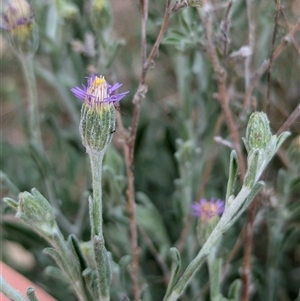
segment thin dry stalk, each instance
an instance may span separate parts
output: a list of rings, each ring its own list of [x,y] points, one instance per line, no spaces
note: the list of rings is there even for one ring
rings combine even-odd
[[[294,110],[283,124],[277,132],[276,135],[278,136],[289,128],[300,115],[300,104],[298,104]]]
[[[247,90],[250,85],[252,76],[252,66],[251,68],[252,60],[252,55],[254,50],[255,44],[255,28],[256,28],[254,12],[254,0],[248,0],[246,1],[247,5],[247,17],[249,30],[248,33],[248,45],[251,51],[250,55],[246,57],[245,62],[245,90],[246,88]]]
[[[274,26],[272,38],[271,47],[270,60],[268,69],[267,82],[268,82],[267,86],[266,105],[266,112],[267,114],[270,110],[270,102],[271,82],[271,71],[273,63],[273,58],[275,47],[275,43],[278,25],[278,21],[281,8],[281,4],[280,0],[277,0],[276,11],[275,17],[274,20]]]
[[[236,151],[239,165],[240,169],[241,178],[244,178],[245,172],[246,172],[244,160],[240,144],[240,139],[239,135],[238,130],[235,125],[231,111],[229,107],[229,101],[227,92],[226,81],[227,76],[225,71],[220,64],[215,47],[213,42],[212,35],[212,21],[210,11],[210,6],[212,5],[205,0],[203,3],[204,4],[203,8],[205,11],[204,21],[204,26],[207,42],[206,49],[212,63],[216,78],[217,78],[218,90],[218,101],[219,101],[225,118],[227,122],[228,128],[232,139],[234,150]]]
[[[221,28],[224,39],[223,51],[223,55],[224,59],[227,59],[228,53],[228,46],[230,42],[229,34],[230,24],[230,14],[233,2],[233,0],[229,0],[226,11],[224,19],[222,22]]]
[[[163,273],[164,282],[166,287],[168,286],[169,280],[169,271],[167,266],[163,259],[154,245],[151,239],[146,232],[142,227],[138,226],[138,229],[141,234],[142,235],[147,246],[157,262],[161,269]]]
[[[171,8],[171,0],[167,0],[165,12],[162,24],[156,40],[148,56],[146,52],[147,41],[146,40],[146,23],[148,15],[148,7],[149,3],[148,0],[140,0],[141,6],[141,55],[142,65],[141,74],[138,87],[133,99],[134,108],[133,111],[133,116],[131,126],[129,132],[125,131],[119,116],[118,117],[118,126],[120,126],[123,134],[123,148],[126,166],[126,170],[128,182],[127,193],[128,204],[127,206],[130,222],[130,231],[132,252],[133,258],[132,262],[131,277],[133,284],[134,300],[139,301],[141,294],[138,281],[139,277],[139,254],[137,228],[135,207],[134,171],[133,173],[134,161],[134,149],[138,125],[141,107],[141,102],[147,91],[147,87],[145,84],[146,76],[147,72],[152,64],[153,59],[157,56],[159,47],[164,36],[171,13],[176,11],[186,6],[186,1],[177,1],[175,5]]]
[[[244,104],[243,104],[246,109],[249,108],[253,91],[257,82],[261,77],[268,69],[270,64],[270,59],[267,60],[266,59],[254,74],[252,78],[251,83],[247,90],[245,95]],[[293,42],[293,38],[295,34],[300,28],[300,18],[299,18],[296,24],[292,26],[290,32],[283,38],[281,42],[276,48],[273,54],[273,63],[292,40]]]

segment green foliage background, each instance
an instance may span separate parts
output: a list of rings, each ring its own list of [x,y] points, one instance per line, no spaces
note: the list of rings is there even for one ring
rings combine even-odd
[[[200,247],[196,237],[196,219],[191,217],[190,205],[201,198],[225,198],[230,149],[214,141],[215,135],[231,141],[220,105],[214,95],[217,91],[215,75],[205,48],[206,42],[202,21],[195,8],[185,8],[172,15],[159,54],[147,77],[148,92],[143,100],[135,150],[135,162],[134,166],[140,251],[141,279],[144,290],[144,300],[161,300],[166,289],[161,268],[147,242],[149,238],[168,267],[170,263],[169,248],[177,244],[183,227],[190,221],[190,229],[185,237],[182,258],[184,267],[192,260]],[[39,50],[33,62],[37,79],[42,136],[50,166],[45,169],[52,182],[52,197],[59,201],[59,209],[71,224],[62,228],[66,236],[75,230],[81,241],[89,241],[90,235],[86,198],[91,191],[91,180],[89,162],[80,140],[78,128],[81,103],[75,99],[69,89],[86,81],[84,77],[92,71],[103,74],[109,82],[122,82],[124,91],[130,89],[130,93],[121,103],[120,113],[125,127],[130,126],[132,115],[132,98],[137,87],[141,67],[140,50],[140,14],[138,4],[132,1],[111,1],[113,21],[111,29],[108,14],[96,32],[92,26],[87,1],[37,1],[33,0],[32,4],[40,35]],[[260,198],[254,230],[254,246],[252,260],[253,300],[295,300],[299,292],[300,244],[299,159],[300,145],[294,142],[300,130],[299,119],[290,128],[292,135],[266,172],[267,189]],[[1,170],[1,195],[17,199],[18,193],[35,187],[49,198],[44,179],[33,158],[26,136],[27,119],[26,110],[27,93],[18,60],[10,50],[3,31],[1,37]],[[59,300],[75,300],[73,294],[53,268],[45,268],[56,264],[41,250],[48,245],[20,220],[15,219],[13,211],[1,202],[2,220],[1,231],[3,260],[37,283]],[[106,242],[113,259],[120,267],[122,283],[117,283],[123,291],[132,294],[128,266],[131,252],[125,190],[127,181],[122,151],[121,136],[117,129],[113,142],[105,158],[104,171],[104,230]],[[273,64],[271,81],[271,105],[268,115],[274,134],[300,102],[299,78],[299,58],[300,36],[299,31]],[[220,59],[228,75],[227,85],[230,91],[230,107],[241,138],[244,134],[249,113],[244,110],[244,57],[223,57],[223,44],[220,26],[225,14],[226,2],[213,0],[213,38]],[[255,44],[251,67],[254,73],[270,55],[276,5],[269,0],[254,1]],[[245,1],[234,1],[231,14],[229,54],[248,44],[247,8]],[[282,1],[275,46],[287,35],[299,17],[299,1]],[[162,21],[165,3],[161,1],[150,2],[147,26],[147,48],[151,49]],[[197,275],[181,300],[209,300],[209,294],[205,287],[208,278],[205,266]],[[226,297],[231,283],[240,276],[244,247],[240,245],[233,257],[224,267],[227,271],[221,288]],[[247,218],[243,216],[223,238],[222,256],[226,262]],[[258,82],[253,94],[259,111],[265,109],[267,78],[265,73]],[[11,252],[11,243],[23,246],[16,256],[23,259],[23,252],[30,252],[33,257],[33,264],[17,263]],[[72,4],[76,14],[65,10],[65,3]],[[112,300],[121,300],[117,293],[112,292]],[[274,288],[274,299],[267,299]],[[81,220],[80,213],[85,211]]]

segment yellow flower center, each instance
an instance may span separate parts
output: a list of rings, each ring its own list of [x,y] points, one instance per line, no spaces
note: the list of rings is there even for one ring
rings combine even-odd
[[[96,77],[96,78],[93,83],[94,84],[96,85],[94,86],[99,86],[106,83],[105,79],[103,78],[105,77]]]
[[[90,84],[89,89],[88,87],[86,101],[91,107],[91,109],[95,109],[101,111],[102,107],[104,107],[100,104],[104,101],[104,99],[108,97],[107,90],[107,83],[104,77],[100,77],[96,76]]]

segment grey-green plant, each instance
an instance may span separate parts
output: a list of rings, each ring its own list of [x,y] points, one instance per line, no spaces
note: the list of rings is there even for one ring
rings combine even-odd
[[[266,38],[271,32],[268,16],[262,14],[254,18],[249,12],[249,6],[237,1],[215,4],[205,1],[175,1],[170,8],[168,29],[162,43],[159,58],[152,57],[153,69],[147,78],[148,92],[141,105],[139,125],[134,139],[130,135],[131,105],[126,104],[137,84],[137,52],[130,43],[140,34],[136,22],[131,29],[113,17],[117,10],[114,3],[105,0],[81,1],[31,1],[32,7],[24,0],[9,0],[23,5],[19,10],[13,5],[7,7],[5,32],[7,40],[21,65],[28,99],[25,104],[26,95],[11,82],[5,85],[4,92],[22,108],[19,113],[23,121],[25,143],[19,148],[3,140],[1,182],[4,188],[2,234],[5,239],[21,243],[34,254],[37,264],[44,269],[45,286],[58,300],[118,301],[135,300],[133,264],[133,253],[138,251],[139,263],[137,284],[142,301],[208,300],[217,301],[238,301],[244,286],[238,271],[242,267],[240,262],[227,263],[226,256],[230,253],[245,220],[244,213],[255,198],[272,190],[271,205],[259,209],[258,216],[264,216],[261,225],[269,229],[262,239],[267,239],[265,266],[256,258],[262,255],[253,253],[252,274],[255,284],[254,299],[275,301],[283,290],[297,301],[300,293],[295,280],[298,268],[288,252],[295,256],[299,237],[299,204],[297,200],[299,185],[299,138],[295,138],[288,149],[286,167],[279,169],[277,159],[271,162],[291,133],[286,131],[273,136],[270,123],[274,129],[274,116],[252,108],[253,113],[240,101],[245,95],[240,92],[242,80],[255,86],[261,70],[254,72],[254,66],[258,66],[265,58]],[[208,54],[207,15],[221,22],[213,24],[211,32],[217,55],[227,75],[229,109],[235,116],[235,128],[243,137],[244,149],[238,150],[232,141],[232,133],[221,124],[229,118],[220,108],[220,91],[215,82],[220,75],[214,70]],[[225,211],[208,226],[201,222],[201,216],[191,217],[191,204],[198,198],[213,196],[224,199]],[[148,30],[141,49],[146,52],[158,35],[156,27],[164,25],[167,19],[162,20],[163,3],[149,3],[151,8],[148,15],[148,1],[141,1],[140,10]],[[265,99],[261,96],[267,84],[279,91],[281,82],[286,86],[291,82],[289,95],[293,95],[295,65],[281,80],[280,73],[285,65],[279,61],[279,71],[272,65],[274,82],[261,80],[252,99],[260,109]],[[134,251],[129,232],[130,220],[127,203],[129,178],[124,175],[127,167],[135,174],[135,206],[138,249]],[[257,39],[256,49],[246,52],[236,50],[246,42],[238,28],[244,28],[247,14],[249,26],[256,22],[263,29]],[[22,296],[1,277],[1,291],[12,300],[40,301],[33,287],[28,288],[26,297]],[[113,81],[123,76],[125,89],[131,90],[119,107],[118,94],[105,95],[112,88],[98,72]],[[123,158],[120,154],[121,145],[130,145],[134,141],[134,166],[126,166],[126,147]],[[81,90],[74,95],[84,101],[79,114],[80,104],[68,90],[74,85]],[[247,161],[245,177],[241,176],[240,155]],[[132,28],[133,34],[124,39],[116,34],[118,24],[125,36]],[[76,86],[83,80],[84,74],[88,74],[88,86],[81,88]],[[285,152],[282,147],[278,157],[285,163]],[[263,11],[265,0],[256,10]],[[141,54],[142,64],[146,65],[146,58]],[[131,9],[123,2],[121,9]],[[272,175],[265,180],[264,172]],[[288,275],[289,281],[284,282],[284,275]],[[139,102],[133,98],[134,107]],[[209,180],[206,172],[211,171]]]

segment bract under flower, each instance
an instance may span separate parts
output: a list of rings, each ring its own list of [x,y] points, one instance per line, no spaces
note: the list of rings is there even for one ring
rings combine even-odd
[[[93,75],[87,79],[87,86],[83,85],[82,84],[82,88],[75,86],[71,90],[75,97],[83,101],[90,106],[95,108],[100,107],[101,104],[106,103],[111,103],[116,104],[124,97],[130,92],[128,91],[116,94],[116,90],[123,85],[119,83],[112,85],[107,82],[102,75],[97,76]]]
[[[199,202],[195,202],[192,206],[192,213],[194,216],[198,216],[202,221],[207,222],[211,220],[213,218],[223,213],[224,211],[225,206],[224,205],[224,201],[220,200],[221,199],[216,200],[212,197],[209,202],[205,199],[201,199]]]

